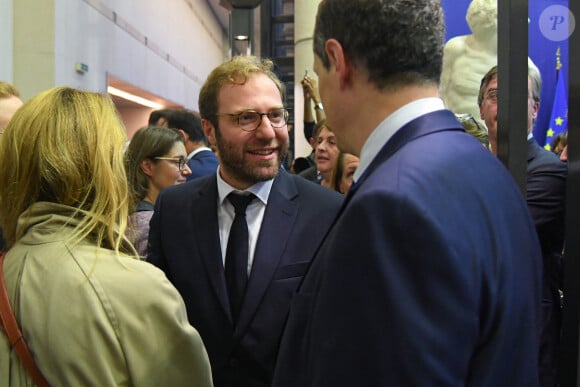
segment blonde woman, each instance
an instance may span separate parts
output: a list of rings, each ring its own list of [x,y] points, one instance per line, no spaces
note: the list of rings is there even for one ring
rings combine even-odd
[[[197,331],[189,325],[182,299],[163,274],[151,265],[136,259],[136,252],[124,236],[129,212],[129,195],[123,163],[122,149],[125,142],[124,129],[109,97],[62,87],[45,91],[24,104],[10,121],[0,142],[0,219],[9,248],[4,264],[4,273],[10,300],[26,341],[40,370],[52,386],[212,386],[210,371],[206,352]],[[31,386],[31,379],[10,346],[4,334],[0,334],[0,386]]]

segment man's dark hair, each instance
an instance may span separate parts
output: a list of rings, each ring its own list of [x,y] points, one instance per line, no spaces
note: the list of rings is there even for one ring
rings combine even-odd
[[[202,142],[207,145],[208,141],[203,131],[200,118],[192,112],[188,110],[183,109],[181,110],[174,110],[171,114],[166,117],[167,121],[167,127],[182,130],[189,136],[190,141],[195,142]]]
[[[160,109],[151,112],[149,118],[148,125],[150,126],[154,126],[158,125],[159,118],[163,118],[168,121],[168,117],[176,110],[172,109]]]
[[[321,60],[325,68],[329,69],[330,63],[325,51],[325,44],[328,39],[336,39],[341,45],[349,61],[355,65],[367,70],[369,74],[369,80],[380,90],[415,84],[439,83],[441,73],[445,30],[443,13],[440,0],[323,0],[319,5],[314,34],[314,52]]]

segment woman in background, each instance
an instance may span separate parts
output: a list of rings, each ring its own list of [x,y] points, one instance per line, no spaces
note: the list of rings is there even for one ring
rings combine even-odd
[[[188,323],[184,304],[179,294],[159,269],[136,258],[136,252],[125,237],[130,204],[122,153],[125,140],[124,129],[110,98],[97,94],[61,87],[43,92],[23,105],[12,118],[0,140],[0,220],[9,249],[3,267],[10,301],[26,342],[45,378],[54,386],[212,386],[211,375],[207,356],[199,334]],[[0,333],[0,386],[32,386],[32,381],[4,335]]]
[[[330,182],[330,188],[335,190],[343,194],[347,193],[353,183],[353,176],[355,171],[359,164],[359,158],[352,154],[341,151],[337,157],[336,164],[332,171]]]
[[[125,153],[125,166],[133,203],[129,236],[141,257],[147,257],[147,246],[149,230],[149,222],[152,216],[157,197],[162,189],[174,185],[184,183],[191,172],[186,161],[187,154],[183,137],[174,129],[151,126],[139,129],[134,135]]]

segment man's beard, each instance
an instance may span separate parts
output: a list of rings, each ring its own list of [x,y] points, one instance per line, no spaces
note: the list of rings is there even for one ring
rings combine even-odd
[[[239,145],[226,140],[222,137],[218,128],[216,128],[216,145],[220,163],[220,167],[230,175],[239,181],[251,185],[262,181],[266,181],[274,178],[277,174],[283,161],[286,156],[288,148],[288,142],[282,145],[278,144],[278,154],[276,159],[255,163],[251,163],[245,159],[245,153]],[[263,144],[267,146],[270,144]]]

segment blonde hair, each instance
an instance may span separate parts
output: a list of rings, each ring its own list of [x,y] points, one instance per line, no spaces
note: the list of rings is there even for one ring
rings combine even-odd
[[[18,90],[12,85],[6,82],[2,81],[0,81],[0,98],[7,98],[12,96],[16,97],[20,97],[20,94]]]
[[[222,86],[229,84],[244,85],[250,76],[259,73],[265,74],[274,82],[280,93],[283,102],[285,99],[285,86],[273,71],[274,63],[268,59],[263,59],[253,56],[234,56],[234,57],[215,68],[207,78],[200,91],[199,100],[199,108],[201,117],[210,121],[217,127],[217,116],[219,108],[218,103],[218,96]]]
[[[76,243],[88,238],[99,246],[114,249],[117,253],[126,252],[133,255],[134,251],[124,238],[129,212],[129,197],[122,152],[126,137],[124,127],[110,98],[97,93],[86,92],[64,87],[57,87],[41,93],[24,104],[16,113],[6,128],[0,146],[0,153],[3,159],[0,165],[0,221],[9,247],[23,236],[26,227],[17,227],[18,217],[34,203],[42,201],[61,204],[77,209],[73,216],[80,220],[71,237],[71,242]]]

